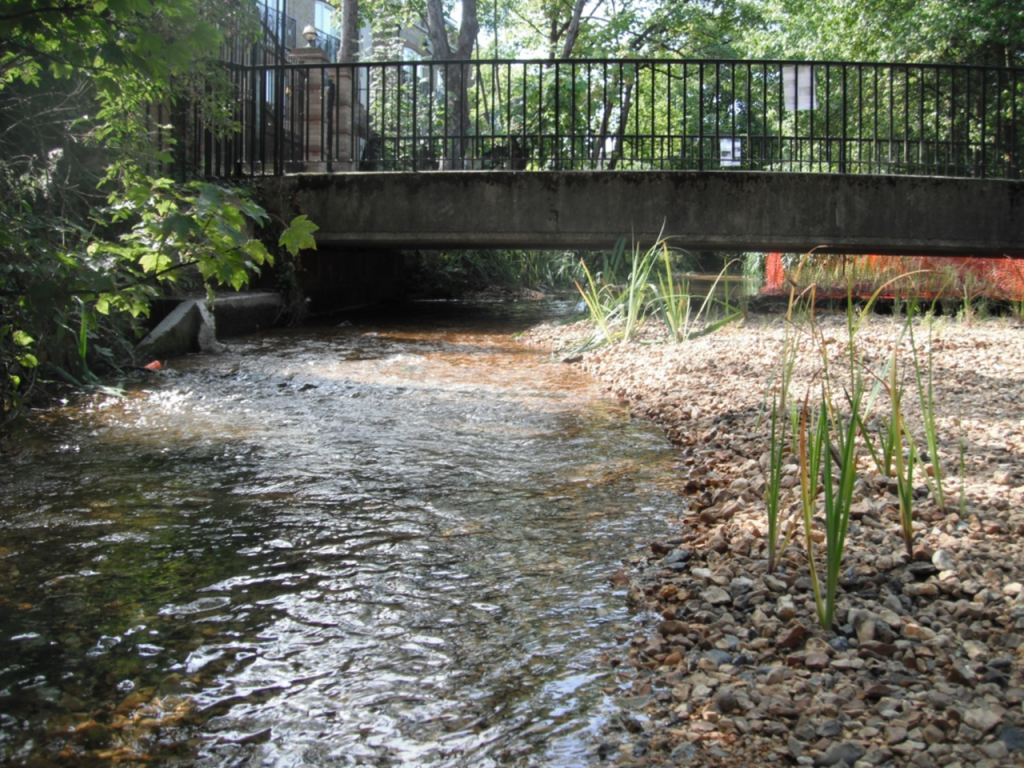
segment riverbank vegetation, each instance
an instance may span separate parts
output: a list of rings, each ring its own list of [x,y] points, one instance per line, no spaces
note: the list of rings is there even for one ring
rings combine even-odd
[[[246,190],[188,180],[175,171],[177,147],[169,122],[188,102],[216,132],[232,131],[229,91],[225,89],[218,62],[219,47],[227,29],[238,35],[256,35],[256,10],[243,0],[224,3],[198,0],[152,3],[147,0],[64,1],[26,0],[7,4],[0,17],[0,427],[20,414],[45,381],[65,380],[79,386],[96,382],[95,369],[129,365],[140,318],[147,314],[150,300],[168,285],[190,277],[199,289],[239,288],[273,260],[274,242],[284,254],[312,245],[310,221],[272,222]]]
[[[652,321],[640,342],[604,345],[572,357],[638,416],[659,424],[679,450],[681,513],[667,520],[669,530],[635,559],[627,571],[631,600],[657,618],[622,649],[616,662],[634,666],[636,690],[656,691],[635,708],[645,724],[641,733],[611,727],[604,738],[622,753],[642,745],[648,758],[621,764],[652,765],[674,756],[709,765],[783,759],[826,765],[840,753],[878,765],[920,764],[1003,765],[1018,762],[1024,749],[1020,696],[1021,610],[1024,447],[1017,417],[1024,387],[1019,324],[1013,317],[975,319],[937,314],[931,300],[908,301],[905,313],[882,317],[848,295],[842,306],[821,306],[810,291],[792,291],[782,312],[758,314],[685,344],[671,343],[664,325]],[[525,339],[558,350],[570,350],[595,332],[595,323],[538,328]]]

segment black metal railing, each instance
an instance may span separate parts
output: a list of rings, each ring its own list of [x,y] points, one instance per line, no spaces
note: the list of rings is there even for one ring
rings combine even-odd
[[[1018,125],[1024,114],[1024,69],[912,64],[639,59],[621,60],[410,62],[235,67],[238,134],[200,142],[191,161],[209,176],[277,174],[314,168],[327,171],[532,170],[741,170],[926,175],[1019,179],[1024,158],[1024,136]]]

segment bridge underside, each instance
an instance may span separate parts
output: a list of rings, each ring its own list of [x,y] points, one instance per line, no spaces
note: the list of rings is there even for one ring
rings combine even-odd
[[[340,248],[381,249],[609,249],[621,235],[648,245],[662,232],[677,246],[696,250],[805,252],[816,249],[834,252],[921,255],[1024,255],[1024,183],[1015,181],[895,176],[730,172],[585,172],[449,172],[308,174],[258,179],[262,198],[269,209],[287,219],[303,212],[319,225],[318,244]]]

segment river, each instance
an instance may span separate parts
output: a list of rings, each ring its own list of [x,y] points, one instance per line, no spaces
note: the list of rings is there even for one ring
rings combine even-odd
[[[43,758],[61,765],[103,765],[137,756],[158,764],[210,766],[578,766],[594,761],[600,732],[630,676],[611,662],[640,622],[611,576],[679,511],[674,453],[656,429],[638,423],[578,371],[516,341],[513,334],[566,307],[549,303],[430,303],[404,314],[285,329],[230,341],[228,353],[172,359],[162,372],[127,383],[123,396],[97,394],[39,414],[5,444],[0,502],[0,758],[12,765]]]

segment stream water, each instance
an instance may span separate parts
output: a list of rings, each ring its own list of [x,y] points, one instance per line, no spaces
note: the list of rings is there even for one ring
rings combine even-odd
[[[648,536],[661,533],[678,504],[673,453],[657,431],[635,422],[584,376],[511,338],[557,304],[424,304],[413,314],[273,332],[232,341],[227,354],[174,359],[162,373],[129,384],[123,397],[100,395],[39,415],[4,446],[0,504],[0,759],[16,766],[41,757],[61,765],[130,764],[134,756],[170,765],[577,766],[592,762],[599,731],[623,683],[603,654],[616,651],[637,619],[610,578]]]

